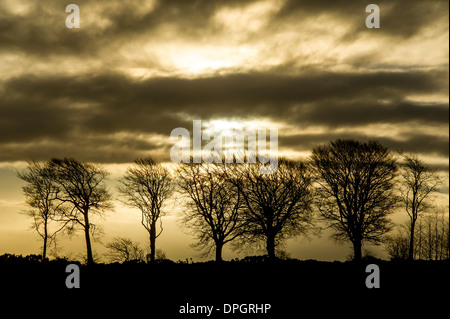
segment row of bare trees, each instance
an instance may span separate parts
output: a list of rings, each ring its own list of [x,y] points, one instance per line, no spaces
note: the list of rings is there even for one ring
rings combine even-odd
[[[183,164],[176,171],[176,175],[180,188],[187,198],[186,202],[189,209],[184,212],[183,223],[192,230],[197,240],[197,247],[209,251],[215,249],[216,261],[222,261],[222,249],[225,244],[233,241],[235,248],[251,244],[264,243],[269,258],[275,258],[275,248],[287,238],[307,232],[312,222],[312,174],[304,163],[281,159],[278,163],[278,171],[274,174],[260,175],[260,167],[267,164],[252,164],[247,162],[236,164]]]
[[[426,260],[442,260],[449,259],[449,221],[445,212],[437,210],[433,210],[423,214],[417,221],[414,230],[414,237],[412,258]],[[410,223],[399,225],[395,234],[389,237],[386,242],[386,249],[391,259],[410,259],[410,240],[411,236],[410,231]]]
[[[314,148],[309,161],[293,161],[280,158],[277,171],[272,174],[260,174],[261,163],[204,163],[181,163],[172,171],[148,158],[136,160],[127,170],[119,182],[118,190],[124,203],[140,210],[142,224],[149,234],[150,250],[150,260],[155,260],[157,238],[163,230],[161,218],[164,214],[164,203],[176,193],[185,207],[182,218],[183,225],[192,232],[196,240],[195,247],[207,254],[214,251],[216,260],[221,262],[223,247],[229,243],[235,250],[250,245],[259,245],[264,247],[269,258],[274,258],[278,247],[288,238],[313,233],[317,230],[316,221],[321,220],[334,231],[334,239],[350,241],[353,246],[355,260],[362,259],[362,246],[366,243],[381,244],[393,226],[389,218],[402,198],[410,220],[409,230],[414,233],[419,216],[429,208],[426,199],[430,193],[436,191],[440,181],[432,170],[416,157],[404,155],[404,162],[400,166],[389,149],[375,141],[336,140],[326,145]],[[71,232],[78,228],[84,230],[88,264],[93,262],[90,235],[99,227],[90,220],[91,215],[101,215],[113,207],[113,200],[105,185],[106,171],[96,165],[71,159],[53,159],[45,163],[30,162],[26,170],[18,174],[26,183],[23,189],[30,207],[29,215],[33,217],[35,229],[43,239],[43,256],[45,260],[48,242],[53,240],[59,231]],[[138,248],[129,245],[122,239],[115,243],[127,256],[143,254]],[[50,221],[56,225],[49,230]],[[412,233],[409,240],[415,240]]]

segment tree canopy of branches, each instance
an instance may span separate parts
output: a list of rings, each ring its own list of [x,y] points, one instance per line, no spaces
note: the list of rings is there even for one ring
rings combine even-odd
[[[149,234],[150,242],[150,260],[155,261],[156,245],[156,239],[163,231],[161,218],[164,213],[162,209],[164,202],[169,198],[173,191],[173,185],[171,176],[168,170],[150,158],[137,159],[133,165],[127,169],[126,173],[120,181],[121,184],[118,189],[126,199],[125,203],[131,207],[138,208],[141,212],[141,223]],[[157,234],[157,224],[159,220],[160,226],[160,230]]]
[[[80,226],[84,231],[87,254],[87,263],[90,264],[94,263],[91,242],[91,232],[94,233],[96,226],[89,220],[92,214],[101,216],[103,212],[113,207],[111,200],[111,196],[104,184],[104,181],[108,174],[105,170],[94,164],[86,162],[81,162],[74,159],[65,158],[61,159],[56,158],[51,160],[48,165],[55,177],[55,182],[58,189],[56,197],[60,202],[61,213],[60,217],[68,226],[69,230],[73,230]]]
[[[394,181],[397,171],[396,162],[388,148],[375,141],[361,142],[354,140],[336,140],[327,145],[314,148],[311,156],[317,176],[318,187],[317,191],[318,199],[318,207],[321,215],[335,231],[334,238],[338,240],[350,240],[354,249],[354,258],[357,262],[362,256],[362,245],[364,241],[376,244],[381,243],[384,235],[393,227],[388,217],[398,200],[393,191]]]
[[[389,236],[385,242],[385,248],[390,258],[396,260],[402,259],[407,259],[408,255],[409,245],[409,237],[405,232],[403,225],[401,225],[397,230],[396,234]]]
[[[105,246],[109,251],[107,255],[112,262],[120,262],[120,263],[132,261],[142,262],[144,259],[144,249],[140,248],[139,243],[133,242],[130,238],[115,237],[113,241],[106,244]]]
[[[231,183],[220,165],[211,163],[212,164],[204,163],[197,164],[191,163],[182,164],[177,170],[177,178],[178,184],[181,190],[187,197],[186,205],[188,209],[184,213],[183,220],[183,224],[192,230],[196,237],[197,241],[194,246],[199,249],[205,251],[204,255],[208,255],[213,247],[215,250],[215,260],[219,262],[222,261],[222,249],[225,244],[233,240],[243,233],[245,224],[240,215],[242,207],[242,197],[236,186]]]
[[[429,204],[426,200],[431,192],[436,191],[441,182],[436,173],[437,172],[427,165],[416,156],[412,155],[403,155],[404,162],[402,166],[401,181],[401,196],[407,213],[409,217],[409,232],[410,236],[409,241],[409,248],[408,259],[414,259],[414,243],[415,227],[418,217],[429,208]]]
[[[280,158],[276,172],[269,174],[261,174],[260,168],[268,164],[258,163],[246,163],[227,166],[228,178],[237,188],[243,199],[244,207],[242,215],[247,229],[240,238],[242,243],[251,242],[264,242],[268,257],[272,259],[276,257],[276,247],[289,238],[301,234],[306,234],[312,227],[312,195],[311,191],[312,177],[307,165],[302,162],[296,162]]]
[[[55,184],[55,176],[47,163],[40,163],[32,161],[28,163],[28,166],[26,170],[17,174],[19,178],[26,182],[26,185],[22,188],[25,195],[27,205],[32,208],[25,213],[34,219],[33,227],[43,240],[43,245],[42,260],[45,261],[47,254],[47,246],[54,240],[56,235],[62,228],[52,231],[48,228],[51,221],[56,219],[58,205],[56,200],[56,196],[58,189]]]

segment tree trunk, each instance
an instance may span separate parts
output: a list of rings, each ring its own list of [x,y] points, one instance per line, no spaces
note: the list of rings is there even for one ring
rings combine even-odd
[[[449,216],[449,221],[448,234],[447,249],[447,258],[450,259],[450,213]]]
[[[419,226],[418,237],[419,235],[418,241],[418,245],[417,249],[418,253],[418,258],[419,260],[422,259],[422,224],[423,223],[419,222]]]
[[[267,234],[267,239],[266,246],[269,259],[274,259],[276,258],[275,253],[275,236],[271,234]]]
[[[86,250],[87,249],[87,265],[94,264],[91,244],[90,237],[90,232],[89,228],[91,228],[87,225],[85,228]]]
[[[155,261],[156,247],[156,222],[153,222],[150,226],[150,260],[151,262]]]
[[[46,219],[44,222],[44,234],[43,238],[44,240],[43,247],[42,262],[45,262],[46,260],[47,244],[48,238],[47,221]]]
[[[354,255],[354,261],[358,262],[362,260],[362,245],[361,240],[355,240],[353,241]]]
[[[413,260],[414,256],[414,234],[415,224],[415,220],[413,220],[411,221],[410,236],[409,249],[408,260]]]
[[[87,254],[87,264],[89,265],[94,264],[93,256],[92,251],[91,243],[90,238],[90,226],[88,216],[88,212],[86,211],[84,215],[85,227],[85,235]]]
[[[215,256],[215,261],[218,262],[222,262],[223,258],[222,260],[222,253],[223,243],[219,242],[217,242],[215,243],[216,247]]]

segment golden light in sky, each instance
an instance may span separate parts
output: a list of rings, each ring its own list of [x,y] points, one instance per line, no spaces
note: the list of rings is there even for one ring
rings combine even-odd
[[[339,138],[376,139],[393,150],[416,154],[448,177],[448,63],[449,53],[448,1],[377,1],[381,11],[381,29],[367,29],[365,25],[365,4],[354,1],[238,0],[220,1],[155,0],[147,1],[75,1],[81,8],[81,28],[66,29],[64,4],[57,0],[33,2],[4,0],[0,4],[0,173],[0,253],[11,252],[24,254],[37,253],[40,243],[29,227],[30,220],[20,214],[26,207],[16,171],[24,168],[28,160],[47,160],[53,157],[70,157],[102,164],[111,172],[107,185],[114,193],[117,180],[135,158],[149,156],[165,163],[170,163],[169,153],[173,142],[169,137],[173,128],[182,127],[192,132],[192,120],[201,120],[205,132],[228,131],[237,128],[278,128],[279,155],[297,159],[308,157],[312,147]],[[171,259],[184,259],[197,254],[188,246],[192,238],[180,229],[177,215],[183,208],[179,202],[173,200],[167,208],[164,231],[159,244]],[[139,212],[125,207],[118,202],[114,213],[109,214],[104,221],[104,243],[116,236],[129,237],[147,246],[146,232],[140,228]],[[337,246],[325,236],[309,242],[291,241],[286,248],[294,257],[344,260],[348,247]],[[82,240],[61,239],[62,254],[78,255],[83,250]],[[448,181],[438,194],[440,206],[448,207]],[[99,242],[95,248],[100,256],[106,250]],[[229,250],[225,258],[234,256]],[[385,257],[381,248],[376,252]]]

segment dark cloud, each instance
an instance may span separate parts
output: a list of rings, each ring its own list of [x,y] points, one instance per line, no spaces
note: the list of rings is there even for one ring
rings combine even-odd
[[[47,102],[36,99],[31,99],[25,96],[18,98],[0,98],[0,143],[24,142],[28,142],[46,138],[52,138],[56,137],[61,138],[68,137],[68,130],[75,125],[77,114],[68,109],[59,106],[52,103],[51,99]]]
[[[67,29],[65,24],[66,18],[69,14],[64,11],[66,7],[71,1],[47,0],[37,2],[29,2],[26,14],[11,14],[5,4],[0,4],[0,52],[20,52],[35,56],[64,55],[62,56],[83,55],[91,56],[116,45],[122,45],[133,39],[154,36],[159,27],[170,25],[175,33],[175,37],[196,38],[201,35],[214,34],[217,30],[211,20],[213,14],[223,7],[230,7],[241,6],[255,2],[257,0],[229,0],[225,1],[197,0],[193,1],[177,0],[157,0],[153,9],[146,12],[144,2],[139,0],[123,1],[98,0],[94,2],[86,0],[79,0],[75,2],[80,7],[80,29]],[[103,24],[99,21],[108,21]]]
[[[362,99],[356,102],[336,102],[329,105],[319,105],[293,116],[298,120],[306,123],[318,125],[325,125],[334,128],[341,126],[352,126],[359,125],[388,123],[393,124],[410,123],[410,125],[416,125],[421,123],[436,124],[447,124],[449,113],[448,104],[437,104],[423,105],[420,103],[415,103],[399,101],[391,101],[387,103],[379,103],[368,100],[367,102]]]
[[[9,52],[20,53],[38,57],[54,55],[64,55],[68,56],[76,54],[93,54],[97,48],[101,47],[102,38],[95,37],[94,30],[88,28],[72,29],[66,28],[65,22],[68,15],[65,11],[66,6],[71,2],[58,1],[56,0],[45,0],[47,1],[31,2],[27,3],[28,8],[26,14],[11,14],[4,5],[0,4],[0,53]]]
[[[191,117],[204,120],[229,117],[249,119],[266,117],[303,128],[317,124],[328,128],[360,126],[371,124],[428,125],[444,125],[448,123],[449,110],[447,104],[416,103],[406,100],[409,94],[427,94],[444,93],[447,81],[441,71],[427,72],[414,71],[409,73],[385,72],[366,74],[350,74],[311,72],[296,76],[285,76],[270,72],[241,74],[195,79],[167,78],[156,78],[140,81],[115,73],[76,77],[53,77],[24,76],[11,79],[5,83],[5,94],[0,97],[0,143],[28,143],[53,140],[57,143],[73,143],[75,149],[81,152],[103,145],[120,148],[126,143],[128,150],[154,149],[154,145],[143,143],[136,139],[102,138],[108,134],[121,133],[137,134],[141,133],[158,134],[169,137],[171,130],[177,127],[192,127]],[[418,133],[414,138],[409,137],[395,145],[389,140],[389,145],[410,150],[414,144],[417,151],[426,152],[432,151],[444,155],[449,151],[443,147],[443,139]],[[313,136],[309,136],[311,144],[317,142]],[[8,152],[13,158],[14,150],[8,147]],[[24,152],[17,152],[17,160],[23,156]]]
[[[440,0],[422,1],[418,0],[410,1],[393,1],[385,0],[379,2],[380,10],[382,13],[382,31],[386,30],[388,34],[402,38],[408,38],[417,34],[426,27],[442,21],[448,21],[449,7],[449,2],[445,0]],[[384,6],[388,8],[387,12],[382,11]]]
[[[225,1],[215,0],[158,0],[152,10],[145,11],[144,1],[118,1],[98,0],[94,2],[86,0],[77,0],[81,13],[81,29],[66,29],[65,22],[67,15],[64,8],[71,2],[55,0],[29,2],[26,14],[11,14],[5,4],[0,4],[0,52],[20,52],[35,56],[61,55],[66,56],[81,55],[92,56],[104,51],[109,52],[109,50],[135,39],[155,38],[160,28],[170,26],[171,34],[164,34],[171,40],[178,38],[195,41],[207,37],[213,37],[224,32],[221,26],[215,24],[212,18],[220,9],[242,7],[259,1],[256,0],[229,0]],[[333,0],[305,1],[286,0],[280,10],[271,19],[264,29],[253,35],[262,38],[282,26],[289,28],[290,24],[309,19],[318,18],[325,14],[335,17],[342,23],[352,25],[343,40],[354,40],[362,32],[369,32],[365,26],[365,7],[370,1],[356,2],[352,0],[337,1]],[[377,32],[377,36],[394,36],[398,42],[417,34],[426,27],[440,21],[448,21],[448,1],[443,0],[423,1],[380,0],[376,2],[380,7],[382,28]],[[98,21],[106,21],[103,25]]]
[[[111,35],[118,34],[131,34],[135,32],[144,33],[154,31],[160,26],[165,25],[169,25],[175,28],[178,36],[191,38],[195,38],[201,34],[211,34],[211,32],[220,31],[213,24],[211,20],[215,13],[224,8],[229,8],[242,7],[256,2],[259,0],[194,0],[190,1],[182,0],[160,0],[156,2],[154,9],[145,14],[140,14],[140,1],[134,2],[134,5],[128,6],[122,6],[106,5],[104,13],[107,18],[113,22],[105,32]]]
[[[301,150],[309,150],[320,144],[326,144],[333,140],[340,139],[355,139],[363,141],[373,140],[374,139],[387,146],[393,151],[397,152],[418,153],[424,155],[429,155],[431,154],[446,157],[449,155],[449,138],[447,137],[432,135],[425,133],[422,134],[415,132],[411,129],[410,133],[405,133],[400,136],[387,137],[381,136],[376,137],[361,133],[352,133],[348,132],[344,133],[340,133],[330,132],[318,134],[302,134],[287,136],[283,136],[279,137],[279,147],[284,147],[295,148]]]
[[[376,52],[370,50],[355,56],[347,56],[345,62],[355,67],[346,72],[325,71],[327,66],[307,67],[294,58],[288,58],[275,68],[262,67],[245,73],[239,66],[228,73],[186,78],[174,74],[142,80],[119,74],[120,67],[145,67],[121,56],[118,51],[132,41],[143,43],[149,39],[161,43],[180,40],[192,44],[204,44],[217,35],[223,36],[228,30],[211,19],[219,10],[225,8],[240,8],[258,1],[158,0],[152,10],[147,10],[142,1],[77,0],[81,10],[81,29],[66,29],[64,8],[71,2],[48,0],[29,3],[26,13],[12,14],[5,3],[0,3],[0,53],[19,54],[31,64],[35,61],[53,65],[41,73],[23,73],[13,77],[0,78],[0,160],[20,160],[36,157],[64,156],[65,152],[82,154],[86,159],[98,161],[124,161],[144,151],[167,151],[171,129],[178,127],[191,128],[193,119],[237,118],[242,119],[268,119],[303,129],[317,125],[330,130],[383,124],[416,127],[416,134],[402,137],[394,136],[383,141],[388,145],[410,151],[448,156],[448,139],[419,132],[422,126],[448,127],[449,104],[435,101],[434,96],[448,96],[448,68],[407,66],[384,68],[359,71],[359,67],[374,59],[370,66],[377,65],[381,55],[390,53],[385,46]],[[329,18],[335,23],[346,23],[349,32],[335,42],[355,41],[367,30],[364,25],[366,1],[358,2],[351,0],[336,1],[332,0],[306,1],[286,0],[281,7],[253,37],[263,40],[280,31],[309,32],[291,28],[302,21],[324,21]],[[389,37],[397,43],[407,40],[434,24],[448,24],[448,1],[391,1],[379,0],[382,28],[371,34],[375,37]],[[54,55],[75,59],[81,63],[85,59],[95,60],[100,65],[114,55],[102,68],[77,74],[77,70],[66,72],[70,66],[60,67],[51,60]],[[301,148],[334,138],[333,134],[298,136],[294,138],[280,136],[281,145],[296,145]],[[167,143],[142,141],[141,134],[167,136]],[[143,56],[150,66],[159,62]],[[424,65],[432,65],[432,61],[424,61]],[[422,103],[414,96],[421,96]]]
[[[84,123],[90,126],[112,126],[113,130],[122,128],[148,131],[145,127],[155,116],[167,120],[174,119],[178,113],[188,113],[194,116],[210,118],[230,115],[242,117],[269,116],[298,120],[311,124],[338,125],[343,124],[392,123],[414,121],[444,123],[448,114],[447,105],[408,102],[405,98],[412,94],[444,94],[448,83],[444,72],[436,71],[414,72],[343,73],[310,72],[295,76],[278,75],[271,72],[263,73],[257,72],[195,79],[169,78],[152,78],[141,82],[116,73],[75,77],[31,77],[27,75],[12,79],[5,84],[7,94],[2,98],[10,103],[10,96],[15,97],[19,95],[21,100],[20,110],[14,106],[2,108],[3,118],[20,114],[26,111],[60,114],[64,109],[70,119],[78,117],[79,123]],[[82,103],[89,105],[82,109],[77,109],[73,106]],[[126,118],[135,118],[131,127],[126,124]]]
[[[165,145],[149,144],[144,150],[132,147],[137,141],[133,141],[132,145],[123,146],[120,140],[115,139],[114,142],[102,144],[102,139],[96,140],[91,140],[90,143],[79,143],[77,139],[72,139],[69,143],[65,142],[61,143],[40,143],[28,145],[0,145],[0,162],[23,161],[31,160],[44,161],[54,157],[70,157],[85,161],[89,161],[101,163],[128,163],[133,162],[136,158],[150,156],[159,161],[165,161],[169,160],[169,156],[170,148]]]
[[[274,22],[283,22],[287,19],[296,20],[309,18],[325,14],[332,16],[339,20],[352,26],[343,39],[353,40],[361,33],[373,32],[365,27],[365,17],[369,14],[365,12],[366,6],[370,4],[375,3],[380,7],[380,21],[381,28],[377,31],[378,35],[395,37],[397,41],[411,37],[417,34],[426,27],[440,21],[448,21],[448,9],[449,3],[445,0],[438,0],[426,1],[418,0],[404,1],[400,0],[394,1],[390,0],[368,1],[340,0],[342,1],[328,0],[307,1],[287,0],[282,8],[274,18]]]

